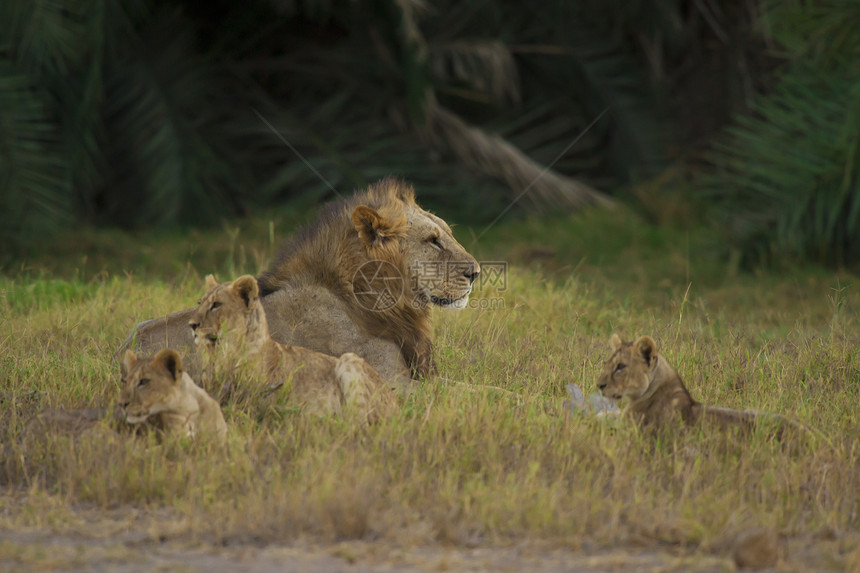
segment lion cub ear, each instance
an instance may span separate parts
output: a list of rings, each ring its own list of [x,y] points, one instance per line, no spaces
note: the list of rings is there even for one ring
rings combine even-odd
[[[250,275],[243,275],[232,282],[231,290],[244,301],[246,308],[250,306],[252,302],[259,298],[259,288],[256,279]]]
[[[174,349],[164,349],[157,354],[153,360],[154,363],[166,369],[176,383],[181,379],[182,371],[182,361],[180,356]]]
[[[657,344],[650,336],[641,336],[634,342],[634,350],[643,357],[650,367],[656,358],[657,352]]]
[[[205,287],[207,292],[212,290],[220,284],[218,282],[212,274],[208,274],[205,278]]]
[[[368,247],[376,245],[378,241],[383,242],[387,239],[396,237],[403,232],[405,221],[390,221],[373,209],[364,205],[360,205],[353,210],[352,218],[353,224],[364,245]]]
[[[122,360],[120,364],[121,376],[125,377],[128,375],[132,368],[138,360],[137,356],[131,349],[127,349],[124,354]]]
[[[609,340],[610,347],[612,351],[617,351],[623,344],[621,337],[617,333],[613,333]]]

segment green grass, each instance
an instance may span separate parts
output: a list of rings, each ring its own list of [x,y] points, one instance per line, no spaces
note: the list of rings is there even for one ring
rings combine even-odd
[[[733,533],[753,526],[774,527],[793,539],[815,539],[837,531],[840,549],[828,557],[828,566],[845,567],[860,529],[860,418],[860,369],[856,277],[812,267],[743,275],[717,255],[710,231],[652,227],[621,209],[550,221],[510,223],[493,229],[471,247],[483,259],[510,262],[506,290],[487,288],[475,296],[503,300],[504,308],[436,312],[436,357],[441,377],[510,389],[516,396],[429,380],[403,406],[400,414],[371,428],[356,428],[339,419],[303,418],[295,414],[256,420],[240,411],[225,411],[232,435],[224,453],[213,444],[82,437],[72,448],[64,435],[31,443],[17,438],[28,416],[41,407],[111,405],[118,395],[119,370],[110,357],[136,322],[189,306],[201,295],[204,274],[214,271],[222,279],[265,267],[273,245],[267,218],[237,223],[238,237],[218,237],[219,231],[182,233],[165,239],[156,233],[134,237],[88,232],[88,258],[64,256],[78,238],[72,237],[57,250],[8,268],[0,281],[0,452],[0,481],[12,496],[0,527],[44,527],[81,507],[172,513],[182,535],[273,542],[304,534],[323,540],[380,539],[402,544],[505,544],[537,539],[569,547],[647,545],[713,552]],[[742,443],[724,436],[688,432],[656,441],[626,425],[561,415],[566,383],[575,382],[590,393],[608,351],[608,337],[616,330],[628,339],[640,334],[654,335],[695,396],[708,404],[782,412],[823,433],[799,449],[786,448],[757,433]],[[454,229],[465,246],[482,230]]]

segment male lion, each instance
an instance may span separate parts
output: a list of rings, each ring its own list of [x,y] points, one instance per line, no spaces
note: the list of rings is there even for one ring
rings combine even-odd
[[[193,381],[187,372],[183,371],[181,358],[175,350],[164,349],[151,359],[139,359],[132,350],[126,350],[121,366],[121,374],[124,387],[120,394],[119,405],[125,413],[126,421],[132,424],[144,423],[151,417],[159,417],[161,426],[165,432],[192,437],[198,434],[214,435],[220,442],[226,438],[227,426],[218,403]]]
[[[613,353],[606,362],[596,385],[605,397],[617,402],[626,399],[627,404],[622,413],[631,417],[643,426],[658,427],[679,419],[688,426],[703,423],[723,428],[738,427],[743,431],[750,431],[759,420],[766,419],[773,421],[777,427],[776,436],[781,439],[786,429],[803,430],[798,424],[781,416],[752,410],[740,410],[703,405],[692,398],[679,375],[663,356],[657,352],[657,343],[649,336],[642,336],[632,343],[624,343],[616,333],[610,337],[610,346]]]
[[[270,336],[265,313],[260,300],[258,284],[254,277],[246,275],[220,285],[211,274],[205,278],[207,291],[188,322],[199,351],[203,353],[204,376],[228,385],[240,375],[251,388],[237,388],[241,391],[272,390],[286,383],[290,386],[289,400],[306,411],[323,415],[339,413],[345,405],[351,407],[363,420],[371,422],[396,409],[396,399],[390,387],[368,363],[355,354],[346,353],[337,358],[302,347],[278,344]]]
[[[391,384],[405,386],[412,377],[424,377],[432,370],[432,333],[430,317],[432,306],[459,309],[466,306],[473,282],[480,272],[479,263],[455,240],[446,222],[419,207],[411,185],[395,178],[386,178],[349,198],[327,205],[315,223],[299,231],[279,254],[275,263],[259,277],[262,302],[273,339],[280,343],[301,346],[336,357],[351,351],[362,357]],[[123,344],[150,351],[166,347],[190,347],[194,338],[187,325],[194,309],[140,323]]]

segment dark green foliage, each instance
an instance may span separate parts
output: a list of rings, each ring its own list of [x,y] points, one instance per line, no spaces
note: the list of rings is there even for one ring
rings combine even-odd
[[[547,164],[554,169],[520,203],[555,210],[602,199],[589,185],[608,189],[658,172],[673,138],[669,110],[657,104],[659,94],[674,85],[673,69],[696,67],[687,50],[711,36],[703,15],[714,5],[675,0],[550,1],[538,8],[509,0],[467,2],[406,0],[250,0],[246,2],[183,0],[4,0],[0,5],[0,126],[0,252],[14,251],[66,223],[148,226],[181,223],[212,223],[260,205],[318,202],[391,173],[415,181],[423,202],[459,219],[492,220]],[[726,27],[728,15],[706,13]],[[606,113],[585,135],[586,125]]]
[[[109,0],[7,0],[0,9],[2,20],[13,24],[0,31],[0,225],[3,251],[16,250],[50,230],[72,221],[133,225],[183,221],[214,221],[221,214],[235,213],[240,191],[248,179],[237,132],[231,129],[226,86],[211,58],[198,54],[192,26],[174,9],[157,9],[148,2],[113,2]]]
[[[31,76],[5,62],[0,62],[0,130],[0,223],[0,240],[7,244],[21,237],[36,236],[49,230],[50,226],[67,220],[71,202],[70,168],[68,158],[64,155],[61,134],[51,114],[52,104],[51,95],[34,82]]]
[[[201,223],[218,220],[219,215],[237,213],[244,189],[252,181],[248,171],[252,158],[241,144],[240,133],[230,124],[233,119],[228,95],[230,86],[212,60],[195,53],[192,28],[175,12],[164,12],[152,18],[138,39],[140,47],[130,52],[105,85],[104,118],[108,140],[114,143],[106,152],[112,189],[105,189],[101,207],[102,215],[127,225],[157,222],[184,222]]]
[[[775,41],[784,49],[787,62],[772,93],[757,98],[751,115],[741,117],[719,145],[713,158],[719,173],[710,197],[717,200],[731,236],[736,240],[748,262],[759,263],[775,257],[807,257],[828,263],[845,264],[860,258],[860,49],[860,4],[847,0],[832,0],[814,3],[785,0],[771,4],[769,15]]]

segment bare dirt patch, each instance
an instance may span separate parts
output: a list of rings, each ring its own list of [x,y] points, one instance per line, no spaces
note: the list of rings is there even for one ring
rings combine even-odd
[[[217,538],[197,536],[167,510],[99,510],[82,507],[71,512],[65,507],[48,522],[37,526],[11,526],[13,522],[24,523],[28,517],[12,515],[8,497],[0,530],[0,571],[112,571],[122,573],[165,571],[220,573],[231,571],[318,573],[479,571],[544,573],[567,571],[578,573],[660,571],[720,572],[735,570],[729,545],[706,550],[632,540],[629,546],[610,548],[593,546],[587,543],[577,549],[537,540],[526,540],[510,545],[483,544],[473,547],[452,546],[441,544],[412,546],[386,541],[363,541],[327,542],[304,536],[273,543],[232,537]],[[835,533],[814,538],[786,540],[787,554],[772,571],[810,571],[843,570],[855,560],[857,552],[847,538]]]

